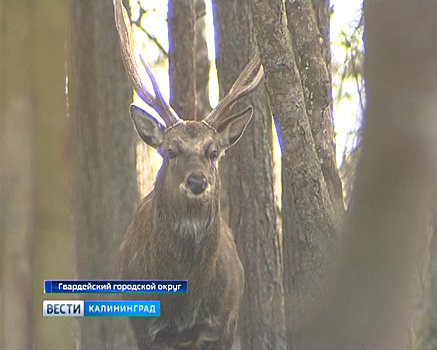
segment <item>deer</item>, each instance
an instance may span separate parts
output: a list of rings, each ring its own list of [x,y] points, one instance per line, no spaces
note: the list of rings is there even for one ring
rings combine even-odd
[[[208,349],[215,350],[230,350],[234,340],[237,320],[244,287],[244,271],[237,252],[234,236],[222,217],[220,206],[220,182],[217,165],[222,154],[240,139],[252,118],[253,108],[249,106],[241,112],[230,116],[231,110],[237,101],[249,94],[258,86],[263,76],[263,70],[260,58],[257,54],[241,72],[228,93],[208,116],[200,121],[181,119],[163,97],[156,80],[146,62],[139,57],[153,88],[153,93],[145,87],[134,51],[130,20],[126,10],[120,0],[114,0],[115,21],[120,40],[123,60],[129,80],[140,98],[157,112],[166,125],[162,125],[149,113],[134,104],[130,105],[130,116],[141,139],[148,145],[156,149],[163,159],[162,165],[156,176],[154,188],[141,202],[120,246],[120,260],[119,273],[121,279],[170,280],[188,280],[188,294],[177,294],[147,295],[147,299],[159,299],[161,304],[161,315],[155,318],[143,317],[134,317],[129,320],[135,336],[139,349],[156,350]]]

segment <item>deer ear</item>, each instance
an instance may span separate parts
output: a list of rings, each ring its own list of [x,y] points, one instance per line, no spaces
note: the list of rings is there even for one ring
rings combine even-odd
[[[250,121],[252,117],[253,112],[253,108],[250,106],[243,111],[230,117],[225,119],[219,126],[217,130],[219,141],[220,146],[223,151],[235,144],[241,137]]]
[[[134,105],[130,105],[130,115],[133,121],[137,131],[140,137],[150,146],[155,148],[159,148],[163,141],[165,127],[160,124],[157,120],[148,113],[142,109]]]

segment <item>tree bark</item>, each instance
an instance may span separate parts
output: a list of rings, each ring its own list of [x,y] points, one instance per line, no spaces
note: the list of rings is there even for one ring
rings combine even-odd
[[[194,0],[169,0],[168,12],[169,58],[170,94],[170,104],[182,119],[192,120],[196,120],[197,107],[196,106],[196,75],[195,34],[196,16]]]
[[[226,198],[228,206],[223,208],[236,239],[239,255],[245,270],[245,290],[239,320],[239,331],[241,342],[241,349],[261,350],[272,349],[285,349],[285,340],[283,308],[283,291],[281,277],[281,258],[279,237],[276,225],[276,215],[273,188],[272,145],[272,119],[265,90],[262,85],[238,106],[239,109],[251,104],[254,108],[254,115],[241,140],[227,152],[220,165],[221,176],[223,183],[222,197]],[[224,96],[247,63],[254,55],[256,48],[255,38],[252,33],[252,22],[249,5],[246,1],[215,0],[213,4],[216,39],[217,65],[220,90],[220,98]]]
[[[328,67],[328,71],[331,72],[331,46],[330,35],[331,13],[332,15],[330,0],[312,0],[312,5],[317,22],[319,32],[323,41],[323,54],[325,58],[325,61]]]
[[[333,203],[330,188],[338,203],[338,188],[330,185],[332,178],[325,179],[320,159],[330,160],[329,169],[333,170],[332,140],[323,135],[322,130],[332,128],[330,124],[329,89],[329,80],[325,62],[316,57],[312,72],[318,72],[305,80],[310,86],[310,77],[313,90],[321,91],[320,98],[321,104],[307,107],[303,82],[293,49],[297,52],[288,29],[284,0],[253,0],[252,10],[259,48],[265,70],[266,86],[274,116],[278,124],[282,156],[282,229],[284,260],[284,277],[285,313],[287,328],[287,347],[291,349],[311,349],[310,342],[311,335],[305,333],[305,325],[311,320],[305,309],[323,296],[326,288],[324,279],[329,270],[333,252],[333,248],[342,225],[339,206]],[[317,129],[312,128],[309,111],[319,113]],[[331,151],[319,153],[317,147],[326,143]],[[302,24],[315,26],[305,19]],[[301,44],[301,50],[306,52],[308,48]],[[321,87],[316,84],[319,79],[323,82]],[[339,183],[338,178],[331,183]]]
[[[197,120],[201,120],[208,115],[211,110],[209,99],[209,89],[208,85],[209,83],[210,63],[208,53],[208,47],[205,34],[205,28],[206,24],[205,15],[206,8],[204,0],[195,0],[195,10],[196,14],[195,35],[196,73],[196,84],[197,110]]]
[[[332,94],[330,62],[326,54],[326,45],[330,44],[329,33],[326,29],[326,17],[318,20],[315,9],[309,0],[302,0],[296,1],[286,0],[288,27],[292,37],[294,53],[302,84],[305,100],[306,112],[310,123],[312,134],[326,184],[337,216],[341,219],[345,213],[343,202],[342,186],[337,167],[336,160],[335,137],[334,126],[332,118]],[[320,12],[323,8],[319,2],[319,8],[315,8]],[[320,21],[323,33],[319,28]]]
[[[135,161],[135,142],[133,126],[128,115],[128,107],[132,99],[132,90],[128,82],[121,58],[119,41],[115,26],[112,3],[105,0],[78,0],[73,3],[73,16],[71,32],[70,60],[68,66],[70,115],[72,133],[71,146],[75,153],[74,181],[75,187],[74,194],[78,274],[79,279],[114,279],[118,277],[118,251],[124,234],[131,220],[139,199]],[[126,319],[103,318],[99,319],[81,320],[80,326],[81,337],[80,341],[82,349],[111,349],[130,348],[131,342]]]

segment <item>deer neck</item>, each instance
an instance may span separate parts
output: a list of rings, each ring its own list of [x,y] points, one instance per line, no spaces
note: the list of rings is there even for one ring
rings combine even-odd
[[[155,194],[157,199],[156,211],[157,223],[160,227],[159,231],[164,233],[174,247],[174,251],[182,251],[186,254],[191,254],[191,256],[202,255],[204,250],[214,241],[218,240],[220,222],[219,203],[218,198],[215,198],[209,202],[204,202],[185,198],[177,197],[167,198],[167,194],[159,191]]]

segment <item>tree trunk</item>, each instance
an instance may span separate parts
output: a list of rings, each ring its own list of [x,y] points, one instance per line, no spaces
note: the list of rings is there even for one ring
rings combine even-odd
[[[0,45],[1,61],[0,89],[1,137],[1,163],[0,202],[1,212],[0,223],[2,247],[1,252],[1,321],[0,348],[10,349],[31,348],[33,335],[32,309],[33,261],[34,253],[33,248],[35,232],[35,136],[36,114],[33,96],[35,85],[29,78],[32,74],[32,62],[24,54],[32,42],[32,6],[28,3],[14,4],[9,2],[2,5],[0,23],[2,28]]]
[[[320,0],[318,6],[315,10],[309,0],[292,1],[286,0],[288,27],[292,37],[294,53],[304,93],[306,111],[310,124],[315,146],[323,174],[336,214],[341,219],[345,213],[343,202],[342,186],[337,167],[336,161],[335,138],[334,126],[332,118],[332,88],[331,84],[330,59],[326,53],[326,45],[330,45],[329,32],[325,29],[326,21],[324,17],[320,19],[323,32],[319,30],[317,13],[322,11],[321,17],[324,13],[321,4],[325,2]]]
[[[367,93],[360,158],[357,165],[348,221],[346,240],[338,256],[337,274],[331,281],[330,292],[316,304],[318,321],[308,332],[319,335],[313,345],[313,349],[407,349],[411,314],[414,305],[417,283],[417,262],[421,260],[425,250],[429,224],[426,219],[435,185],[437,157],[437,120],[435,116],[437,105],[437,78],[434,73],[437,59],[435,24],[437,20],[437,4],[430,2],[403,3],[400,7],[398,1],[375,2],[367,1],[364,8],[366,53],[365,72]]]
[[[429,260],[427,261],[428,275],[429,280],[427,281],[429,288],[425,305],[426,309],[427,320],[425,326],[427,331],[424,338],[423,347],[417,347],[417,350],[429,350],[437,348],[437,199],[435,196],[432,211],[431,234],[429,248]]]
[[[325,58],[325,61],[328,67],[328,72],[332,73],[331,72],[331,50],[330,31],[330,27],[331,9],[330,0],[312,0],[312,4],[317,22],[319,32],[323,41],[323,54]]]
[[[437,203],[436,192],[434,192],[433,205],[427,223],[429,223],[426,238],[428,242],[426,252],[422,257],[420,268],[418,272],[420,281],[420,289],[421,294],[419,300],[415,306],[415,314],[419,315],[413,318],[413,344],[412,348],[415,350],[431,350],[437,348],[437,230]]]
[[[328,131],[333,128],[330,124],[329,77],[324,60],[320,58],[320,49],[315,49],[317,55],[307,79],[302,79],[294,53],[298,53],[297,60],[312,47],[305,47],[304,40],[313,43],[314,35],[303,38],[300,46],[293,42],[287,26],[287,20],[284,1],[279,0],[252,1],[252,9],[259,47],[265,70],[266,85],[274,115],[278,123],[282,155],[282,199],[285,312],[287,327],[287,348],[292,349],[310,349],[309,342],[312,335],[305,334],[305,326],[310,320],[306,308],[322,297],[325,291],[324,278],[328,271],[332,256],[332,249],[341,228],[342,212],[339,202],[339,180],[335,178],[335,156],[332,152],[333,141],[327,136],[334,137],[333,132],[324,137],[323,130]],[[319,95],[318,102],[307,106],[304,81],[314,92],[318,91]],[[332,176],[325,178],[320,159],[329,160],[328,168]],[[318,113],[317,126],[312,128],[309,113]],[[303,17],[303,25],[311,26],[315,30],[313,20],[315,14],[311,14],[311,24],[308,17]],[[326,145],[323,150],[319,148],[322,144]],[[322,86],[317,85],[318,80],[322,82]]]
[[[168,12],[169,58],[170,94],[170,103],[175,110],[182,119],[196,120],[197,107],[196,106],[196,66],[195,43],[195,29],[196,17],[194,0],[169,0]]]
[[[79,0],[74,2],[68,78],[70,83],[68,87],[72,136],[71,146],[75,151],[74,181],[76,238],[77,245],[78,275],[79,279],[113,279],[118,277],[118,256],[119,246],[132,217],[139,200],[135,162],[135,142],[133,126],[128,115],[128,107],[132,99],[132,90],[128,82],[121,58],[119,41],[115,26],[112,2],[104,0]],[[126,319],[106,318],[80,320],[81,343],[82,349],[118,349],[131,347],[131,341]]]
[[[67,129],[65,86],[65,46],[66,24],[64,19],[68,17],[70,2],[2,1],[0,5],[0,111],[0,175],[0,267],[0,349],[41,349],[73,347],[70,323],[42,317],[42,300],[48,298],[42,292],[44,279],[64,278],[73,277],[72,231],[69,224],[69,202],[67,198],[67,167],[69,160],[64,141]]]
[[[239,143],[229,150],[221,162],[220,169],[223,186],[222,196],[228,203],[228,208],[223,208],[236,239],[239,255],[245,270],[245,290],[239,320],[239,331],[241,342],[241,349],[261,350],[274,349],[285,349],[285,340],[283,306],[283,293],[281,277],[281,259],[279,238],[276,226],[276,216],[273,189],[272,150],[272,119],[265,90],[262,85],[239,105],[239,109],[251,104],[254,108],[253,118]],[[224,96],[247,63],[253,56],[256,48],[255,39],[252,33],[252,21],[247,1],[216,0],[213,4],[216,36],[217,67],[219,76],[220,96]]]
[[[195,0],[195,10],[196,14],[195,35],[196,71],[196,86],[197,108],[197,120],[201,120],[208,115],[211,110],[209,99],[209,86],[208,88],[209,81],[210,65],[208,53],[208,47],[205,34],[205,25],[206,27],[205,13],[206,9],[204,0]]]

